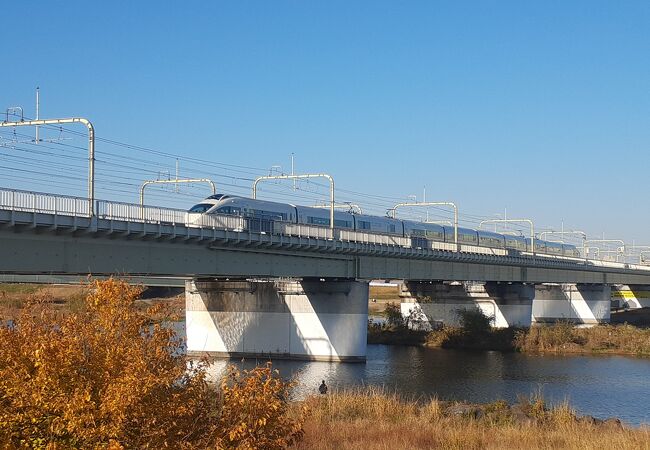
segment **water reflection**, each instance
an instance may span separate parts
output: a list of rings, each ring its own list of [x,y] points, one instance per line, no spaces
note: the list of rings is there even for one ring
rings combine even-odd
[[[325,380],[330,389],[366,385],[382,386],[389,390],[415,398],[434,396],[447,400],[466,400],[472,402],[487,402],[499,399],[514,402],[519,395],[527,396],[540,390],[548,401],[556,403],[567,399],[579,413],[604,418],[615,416],[630,424],[650,423],[650,410],[646,409],[650,401],[650,359],[616,356],[539,356],[493,352],[470,352],[412,347],[368,345],[367,363],[336,363],[275,360],[272,365],[286,378],[294,377],[298,382],[295,398],[317,393],[321,380]],[[217,360],[211,365],[210,372],[213,379],[218,379],[229,362],[247,370],[267,361],[259,359],[230,360]]]

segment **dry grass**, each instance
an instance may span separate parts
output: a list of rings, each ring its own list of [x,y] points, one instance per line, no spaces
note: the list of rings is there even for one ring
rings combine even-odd
[[[295,447],[301,449],[426,449],[432,448],[451,449],[562,449],[566,448],[577,449],[605,448],[610,449],[637,449],[650,448],[650,432],[646,429],[627,429],[615,423],[600,423],[578,418],[566,403],[550,410],[539,397],[524,400],[511,408],[504,402],[495,402],[484,406],[455,404],[434,400],[417,402],[404,400],[395,395],[376,389],[336,392],[329,395],[311,398],[306,401],[311,413],[305,424],[305,439]]]
[[[463,311],[460,327],[444,327],[429,332],[412,330],[407,327],[408,319],[404,319],[395,305],[389,304],[386,310],[387,322],[381,325],[369,323],[368,330],[368,342],[373,344],[422,345],[433,347],[463,349],[532,352],[632,354],[642,356],[650,356],[650,328],[641,328],[627,324],[609,325],[604,324],[590,327],[577,327],[570,323],[561,321],[550,325],[534,325],[528,329],[508,328],[495,329],[490,327],[490,319],[480,311]]]
[[[399,288],[396,286],[370,286],[369,291],[369,301],[368,305],[370,315],[383,315],[388,304],[393,303],[399,304],[400,300],[399,295]]]
[[[369,286],[369,298],[378,300],[395,301],[399,302],[399,286]]]
[[[83,306],[85,297],[89,294],[89,286],[87,282],[80,282],[79,284],[57,285],[18,283],[0,283],[0,320],[13,320],[17,318],[29,302],[37,298],[41,301],[47,301],[55,308],[63,313],[77,313]],[[152,322],[159,322],[164,320],[179,321],[184,317],[185,302],[184,294],[167,297],[154,297],[136,300],[135,307],[142,312],[149,310],[152,306],[159,304],[165,304],[164,314],[159,313],[151,317]]]
[[[533,352],[581,353],[585,352],[600,353],[613,353],[643,355],[650,356],[650,329],[639,328],[629,325],[599,325],[588,328],[577,328],[570,324],[560,322],[549,326],[535,326],[527,330],[518,332],[515,341],[515,345],[520,351]]]

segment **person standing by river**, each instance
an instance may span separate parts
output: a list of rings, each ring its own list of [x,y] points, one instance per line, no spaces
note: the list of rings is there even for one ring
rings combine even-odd
[[[325,382],[325,380],[322,380],[322,382],[318,389],[321,395],[322,393],[323,395],[327,393],[328,388]]]

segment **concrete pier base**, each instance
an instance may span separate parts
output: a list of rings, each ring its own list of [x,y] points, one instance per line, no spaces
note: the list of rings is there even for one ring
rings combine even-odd
[[[348,280],[340,281],[321,281],[317,280],[275,281],[188,281],[186,285],[186,314],[187,348],[189,354],[206,354],[224,357],[245,357],[249,356],[334,361],[365,361],[366,353],[368,298],[368,283]]]
[[[534,289],[532,285],[500,283],[467,283],[417,282],[407,281],[402,284],[400,296],[402,297],[401,308],[402,316],[414,319],[415,326],[426,329],[436,327],[442,324],[455,326],[459,324],[458,310],[479,308],[486,315],[494,318],[492,327],[501,328],[512,326],[523,327],[530,327]]]
[[[576,323],[589,324],[605,323],[610,321],[611,301],[611,291],[609,285],[556,284],[541,284],[535,286],[535,299],[533,303],[533,323],[551,323],[560,320]]]
[[[611,292],[611,300],[618,308],[635,309],[650,307],[650,285],[613,285]]]

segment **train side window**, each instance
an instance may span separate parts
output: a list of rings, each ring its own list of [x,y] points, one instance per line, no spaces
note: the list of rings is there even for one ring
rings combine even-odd
[[[308,216],[308,221],[306,221],[310,224],[319,225],[325,225],[325,226],[329,225],[329,219]]]

